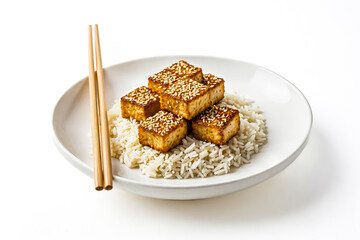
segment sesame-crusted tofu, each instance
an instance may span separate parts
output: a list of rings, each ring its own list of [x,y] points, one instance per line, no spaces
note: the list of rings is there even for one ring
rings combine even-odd
[[[205,74],[204,76],[203,74],[204,84],[210,88],[210,94],[211,104],[213,105],[215,104],[224,98],[225,91],[224,80],[224,79],[217,77],[211,74]]]
[[[179,80],[184,79],[191,79],[199,82],[203,81],[202,69],[189,64],[185,61],[181,60],[180,61],[171,65],[160,72],[153,75],[148,78],[148,87],[152,90],[156,92],[160,93],[168,88],[172,84]]]
[[[138,121],[142,121],[160,111],[160,96],[156,93],[152,92],[149,88],[143,86],[134,90],[121,98],[121,114],[123,118],[132,118]]]
[[[181,60],[178,62],[173,64],[169,67],[167,69],[173,72],[179,76],[179,77],[188,78],[189,78],[195,81],[202,82],[203,80],[202,68],[196,67],[183,60]]]
[[[186,136],[187,132],[187,124],[183,117],[177,116],[171,112],[163,111],[159,111],[159,112],[143,121],[138,128],[139,140],[142,145],[149,146],[161,152],[166,152],[180,143],[182,139]]]
[[[210,94],[210,90],[207,86],[196,81],[189,79],[184,80],[180,80],[173,84],[168,87],[165,91],[161,93],[160,100],[160,105],[161,109],[170,111],[177,115],[183,116],[185,119],[190,120],[203,111],[207,108],[211,106]]]
[[[165,69],[160,72],[148,78],[148,86],[151,90],[155,92],[160,93],[165,90],[172,84],[179,80],[179,78],[172,72],[166,69]]]
[[[237,134],[240,128],[240,122],[239,111],[231,108],[222,106],[214,105],[197,116],[192,122],[192,131],[195,138],[201,140],[221,145],[225,144],[231,137]]]

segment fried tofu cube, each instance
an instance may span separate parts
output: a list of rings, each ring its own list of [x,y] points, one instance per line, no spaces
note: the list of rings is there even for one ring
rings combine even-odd
[[[177,116],[170,112],[164,111],[160,111],[152,116],[148,118],[140,124],[138,128],[139,140],[142,145],[149,146],[163,153],[168,152],[172,148],[181,143],[182,138],[186,137],[187,131],[187,123],[182,116]]]
[[[172,72],[166,69],[165,69],[160,72],[156,74],[155,74],[148,78],[148,87],[153,91],[159,93],[163,92],[165,90],[172,84],[179,80],[177,76]]]
[[[138,121],[142,121],[160,111],[160,96],[156,93],[152,92],[149,88],[143,86],[134,90],[121,98],[121,114],[123,118],[132,118]]]
[[[195,81],[202,82],[203,80],[202,69],[189,64],[185,61],[181,60],[179,62],[175,63],[158,73],[153,75],[148,78],[148,87],[152,90],[156,92],[160,93],[168,88],[172,84],[179,80],[184,79],[191,79]]]
[[[231,108],[222,106],[214,105],[197,116],[192,122],[192,131],[195,138],[201,140],[221,145],[225,144],[232,137],[237,134],[240,128],[240,122],[239,111]]]
[[[167,69],[175,73],[178,77],[183,78],[189,78],[195,81],[202,82],[203,80],[202,68],[196,67],[183,60],[181,60],[178,62],[173,64],[169,67]]]
[[[161,109],[170,111],[175,114],[183,117],[188,120],[192,120],[194,117],[207,108],[211,106],[210,94],[210,90],[207,86],[196,81],[189,79],[184,80],[180,80],[170,86],[165,91],[161,93],[160,100],[160,105]]]
[[[205,74],[204,76],[203,74],[204,84],[210,88],[210,94],[211,104],[213,105],[217,103],[224,98],[225,90],[225,88],[224,79],[217,77],[211,74]]]

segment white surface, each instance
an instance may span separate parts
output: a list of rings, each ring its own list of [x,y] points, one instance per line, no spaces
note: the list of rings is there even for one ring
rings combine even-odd
[[[359,110],[360,19],[358,1],[255,1],[235,3],[224,1],[192,3],[190,8],[184,3],[160,3],[156,1],[126,3],[117,1],[104,3],[65,1],[56,3],[49,1],[0,1],[0,16],[1,115],[0,122],[1,156],[0,239],[105,239],[109,238],[134,239],[141,237],[148,239],[188,239],[192,237],[205,237],[212,239],[236,237],[246,239],[359,239],[360,203]],[[259,185],[237,193],[214,199],[184,202],[148,199],[121,191],[95,192],[91,180],[68,163],[57,151],[51,139],[51,117],[54,104],[66,89],[87,74],[87,27],[88,23],[100,23],[100,28],[104,67],[138,57],[168,54],[192,54],[221,56],[253,62],[271,69],[289,79],[307,96],[314,112],[314,124],[311,138],[305,150],[291,166],[278,175]],[[175,26],[184,30],[185,36],[175,30],[157,35],[153,33]]]
[[[259,66],[244,62],[222,58],[198,56],[165,56],[140,59],[119,64],[103,69],[106,83],[106,99],[107,107],[110,108],[114,102],[135,88],[147,84],[147,77],[163,68],[183,59],[197,66],[201,66],[204,73],[210,72],[226,79],[225,91],[240,94],[255,100],[255,105],[260,106],[266,119],[268,138],[266,145],[262,147],[260,153],[253,156],[252,163],[239,168],[232,168],[231,173],[216,177],[187,179],[152,179],[145,176],[138,170],[128,168],[117,159],[113,159],[114,187],[140,195],[163,199],[183,200],[200,199],[218,196],[241,190],[259,183],[280,172],[296,159],[304,148],[308,140],[312,124],[312,115],[310,107],[306,99],[298,89],[281,76]],[[54,140],[61,153],[77,168],[89,176],[93,178],[93,160],[89,153],[90,145],[89,131],[90,127],[90,121],[88,79],[84,78],[72,87],[61,97],[56,105],[53,116]]]

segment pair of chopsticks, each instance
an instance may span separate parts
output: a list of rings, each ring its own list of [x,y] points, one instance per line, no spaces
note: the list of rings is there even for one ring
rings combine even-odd
[[[92,141],[94,165],[94,177],[95,189],[99,191],[103,189],[111,190],[113,186],[112,179],[112,170],[109,135],[107,113],[105,101],[105,92],[104,79],[101,56],[98,26],[96,23],[94,27],[95,31],[95,44],[96,66],[97,78],[95,74],[93,50],[92,27],[90,24],[88,29],[89,73],[89,87],[90,103],[91,121]]]

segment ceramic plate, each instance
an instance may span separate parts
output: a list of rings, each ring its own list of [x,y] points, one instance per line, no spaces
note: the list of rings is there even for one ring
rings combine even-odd
[[[130,169],[113,158],[114,187],[137,194],[150,197],[166,199],[196,199],[213,197],[230,193],[252,186],[263,181],[280,172],[296,159],[306,145],[312,125],[312,114],[310,106],[303,94],[291,83],[279,75],[262,67],[250,63],[234,60],[214,57],[194,56],[163,56],[130,61],[109,67],[104,70],[106,85],[106,102],[108,109],[114,101],[135,88],[147,84],[147,77],[182,59],[202,68],[204,73],[211,73],[225,79],[226,92],[237,93],[255,101],[255,105],[259,106],[267,120],[268,140],[267,144],[263,146],[258,154],[253,155],[251,163],[238,168],[232,168],[229,174],[204,178],[178,180],[174,179],[152,179],[145,176],[137,169]],[[91,147],[89,102],[87,78],[84,78],[68,90],[59,100],[54,110],[53,119],[54,140],[61,153],[76,167],[81,171],[91,177],[93,177],[92,158],[89,152]]]

